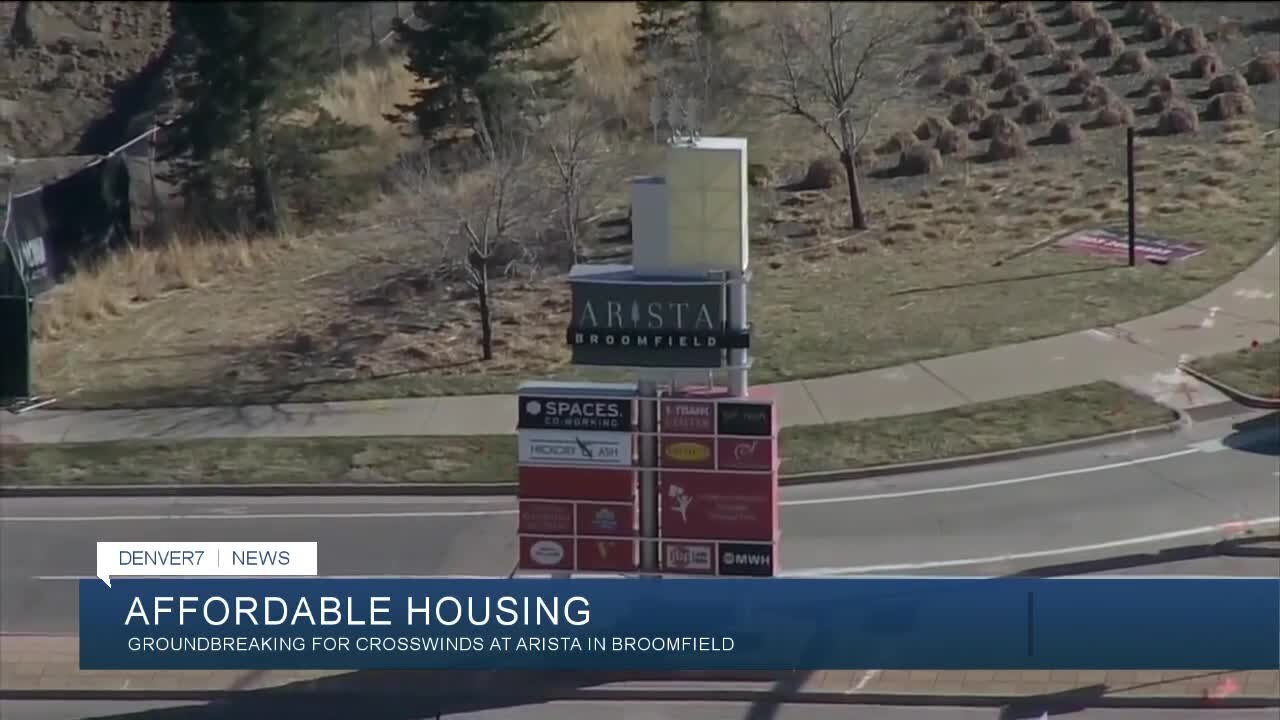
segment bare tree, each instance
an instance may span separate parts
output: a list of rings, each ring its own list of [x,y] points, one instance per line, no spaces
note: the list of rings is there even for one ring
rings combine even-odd
[[[767,35],[765,69],[757,95],[775,103],[781,112],[805,119],[821,132],[836,150],[846,174],[852,227],[861,231],[868,225],[855,164],[855,154],[887,104],[909,91],[913,64],[910,55],[917,39],[915,30],[921,11],[915,3],[881,2],[807,2],[774,5],[764,25]]]
[[[592,189],[601,173],[604,159],[609,150],[604,133],[604,116],[590,104],[570,103],[553,112],[540,115],[532,121],[538,150],[550,172],[551,182],[556,197],[557,223],[570,249],[575,263],[581,260],[580,225],[584,216],[591,210]]]
[[[431,255],[442,259],[438,271],[453,276],[460,276],[476,299],[481,331],[481,351],[484,360],[492,360],[494,343],[492,299],[494,278],[509,274],[521,261],[530,262],[532,250],[518,233],[532,219],[530,174],[532,155],[529,133],[500,118],[477,117],[475,150],[466,172],[446,178],[431,168],[429,162],[408,174],[411,183],[406,186],[406,220],[429,239]]]

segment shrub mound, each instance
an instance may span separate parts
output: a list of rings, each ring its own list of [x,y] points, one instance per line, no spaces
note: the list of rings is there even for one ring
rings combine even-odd
[[[942,169],[943,163],[942,155],[938,149],[925,145],[915,145],[900,154],[898,163],[895,169],[896,174],[907,176],[923,175],[936,173]]]
[[[1051,127],[1047,136],[1048,141],[1053,144],[1062,145],[1078,144],[1084,140],[1084,133],[1078,123],[1068,119],[1059,119]]]
[[[1280,52],[1272,51],[1260,55],[1249,62],[1246,68],[1245,77],[1250,84],[1257,85],[1269,84],[1280,80]]]
[[[1206,109],[1206,118],[1213,121],[1225,121],[1242,118],[1253,118],[1256,111],[1256,106],[1253,100],[1247,93],[1235,92],[1224,92],[1213,96],[1210,100]]]
[[[1153,68],[1153,64],[1144,50],[1138,48],[1123,51],[1112,64],[1108,72],[1115,75],[1125,75],[1150,72]]]
[[[1194,133],[1199,131],[1199,119],[1194,110],[1182,104],[1174,103],[1159,115],[1156,125],[1156,132],[1162,135],[1170,135]]]
[[[969,98],[956,103],[951,109],[948,115],[948,119],[954,126],[965,126],[977,123],[987,117],[990,111],[985,103],[975,98]]]

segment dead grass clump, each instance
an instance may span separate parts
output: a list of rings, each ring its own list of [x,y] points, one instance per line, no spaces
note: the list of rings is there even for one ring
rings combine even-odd
[[[1033,16],[1019,20],[1015,24],[1011,33],[1011,39],[1026,39],[1046,33],[1047,29],[1042,20],[1038,17]]]
[[[1175,104],[1175,96],[1171,93],[1159,92],[1149,95],[1142,111],[1148,114],[1156,114],[1163,113]]]
[[[1232,93],[1248,93],[1249,87],[1248,83],[1244,77],[1238,72],[1232,72],[1219,75],[1215,77],[1210,81],[1208,89],[1211,94]]]
[[[1208,52],[1199,54],[1192,60],[1188,70],[1188,75],[1193,78],[1200,79],[1210,78],[1219,74],[1224,67],[1222,61],[1216,53]]]
[[[1079,124],[1074,121],[1067,119],[1059,119],[1051,127],[1047,137],[1052,144],[1063,145],[1077,144],[1083,142],[1084,138],[1084,133]]]
[[[1190,26],[1177,29],[1169,38],[1163,49],[1165,53],[1173,55],[1195,54],[1206,51],[1210,46],[1203,32],[1198,27]]]
[[[1206,118],[1213,121],[1225,121],[1242,118],[1252,118],[1256,111],[1256,106],[1253,100],[1247,93],[1227,91],[1213,96],[1210,100],[1206,109]]]
[[[942,132],[948,129],[954,129],[954,126],[945,118],[930,115],[919,122],[914,130],[914,134],[919,140],[924,141],[936,140],[940,136]]]
[[[1272,51],[1263,54],[1251,60],[1246,67],[1245,76],[1249,84],[1256,85],[1269,84],[1280,80],[1280,52]]]
[[[959,55],[972,55],[995,50],[999,47],[992,38],[984,32],[983,34],[965,38],[962,42],[959,51]]]
[[[1035,10],[1031,2],[1013,2],[1001,3],[1000,8],[1002,21],[1006,24],[1028,19],[1035,16]]]
[[[1063,12],[1059,19],[1062,24],[1077,23],[1096,17],[1097,13],[1091,2],[1070,2],[1068,6]]]
[[[1212,156],[1212,164],[1215,170],[1227,172],[1238,170],[1248,164],[1248,160],[1244,155],[1237,151],[1233,150],[1224,150]]]
[[[1095,40],[1105,35],[1111,34],[1113,30],[1111,23],[1104,17],[1099,16],[1090,18],[1083,22],[1077,36],[1083,39]]]
[[[902,153],[915,145],[919,144],[920,140],[915,133],[905,131],[896,131],[883,143],[876,149],[877,155],[893,155]]]
[[[1025,133],[1021,127],[1012,123],[1007,130],[991,137],[985,157],[990,161],[999,161],[1010,160],[1025,157],[1029,151]]]
[[[1156,132],[1162,135],[1188,134],[1198,132],[1199,128],[1199,118],[1193,109],[1181,104],[1173,104],[1159,115],[1156,125]]]
[[[548,7],[555,15],[554,20],[559,29],[539,51],[555,57],[575,57],[579,60],[576,65],[575,82],[588,96],[596,99],[615,112],[626,115],[635,111],[635,105],[649,99],[637,97],[639,86],[630,80],[634,75],[634,47],[636,32],[634,25],[637,15],[636,3],[560,3]]]
[[[1095,83],[1086,88],[1082,94],[1081,103],[1085,109],[1093,110],[1100,109],[1116,101],[1116,97],[1106,85],[1101,83]]]
[[[1107,71],[1114,75],[1125,75],[1150,72],[1153,68],[1153,64],[1143,49],[1137,48],[1123,51]]]
[[[1127,104],[1118,101],[1114,101],[1104,107],[1100,108],[1093,118],[1092,123],[1095,127],[1104,128],[1131,126],[1135,123],[1134,111]]]
[[[1092,57],[1113,57],[1125,52],[1125,43],[1118,34],[1112,32],[1099,36],[1091,46],[1088,52]]]
[[[996,73],[1006,68],[1011,66],[1012,62],[1007,52],[1002,49],[997,49],[985,53],[979,65],[980,72],[987,74]]]
[[[980,122],[976,131],[977,137],[983,139],[992,138],[1002,134],[1012,133],[1016,127],[1020,131],[1015,122],[1010,118],[1000,113],[992,113],[985,118]]]
[[[1051,122],[1056,119],[1056,112],[1050,103],[1043,98],[1038,98],[1025,104],[1021,109],[1019,115],[1019,122],[1025,125],[1036,125]]]
[[[979,89],[977,81],[974,77],[967,75],[961,75],[950,78],[943,86],[943,91],[951,96],[970,97],[977,95]]]
[[[1037,34],[1030,37],[1025,44],[1020,54],[1024,57],[1036,57],[1052,55],[1058,51],[1058,46],[1055,40],[1047,34]]]
[[[1086,67],[1072,74],[1065,87],[1066,91],[1071,94],[1079,95],[1085,92],[1091,87],[1098,84],[1099,80],[1096,72],[1088,67]]]
[[[895,169],[896,174],[907,176],[934,174],[940,171],[943,166],[942,155],[938,149],[925,145],[915,145],[900,154],[898,163]]]
[[[805,175],[797,185],[797,190],[820,190],[833,188],[843,182],[843,170],[837,161],[828,157],[820,157],[810,162]]]
[[[1033,87],[1025,82],[1019,82],[1014,84],[1006,90],[1001,100],[1001,104],[1006,107],[1014,107],[1027,102],[1035,98],[1036,93]]]
[[[990,87],[994,90],[1002,90],[1024,81],[1023,73],[1015,66],[1011,65],[1002,69],[994,75]]]
[[[975,98],[968,98],[954,104],[948,115],[948,119],[954,126],[966,126],[981,122],[991,112],[985,103]]]
[[[1180,24],[1170,16],[1164,13],[1158,13],[1147,18],[1143,23],[1142,38],[1147,41],[1156,41],[1169,39],[1181,28]]]
[[[1088,66],[1079,53],[1066,47],[1055,54],[1053,62],[1046,70],[1051,74],[1065,74],[1074,73]]]
[[[1145,80],[1140,90],[1140,95],[1147,95],[1153,93],[1159,93],[1169,95],[1176,93],[1176,85],[1173,79],[1167,74],[1159,74],[1152,76]]]
[[[973,148],[972,143],[967,133],[952,126],[942,130],[933,145],[942,156],[956,155],[967,155],[971,153]]]
[[[941,38],[945,42],[952,42],[978,36],[984,34],[981,24],[976,18],[968,15],[963,15],[949,19],[944,25]]]
[[[402,128],[387,119],[387,115],[396,113],[396,105],[412,102],[412,92],[418,80],[405,67],[404,58],[392,57],[384,62],[365,64],[352,68],[345,68],[328,79],[322,87],[316,99],[316,107],[326,111],[335,118],[353,125],[366,126],[379,135],[398,135]]]
[[[921,68],[917,81],[918,86],[925,87],[932,87],[944,84],[955,75],[955,61],[949,57],[941,57],[935,60],[931,58],[925,62]]]
[[[1137,25],[1144,23],[1149,18],[1162,12],[1161,11],[1159,2],[1131,2],[1126,5],[1123,17],[1128,24]]]

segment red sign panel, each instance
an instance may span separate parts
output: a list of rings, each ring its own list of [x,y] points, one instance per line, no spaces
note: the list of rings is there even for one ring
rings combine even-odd
[[[520,536],[519,541],[520,552],[518,563],[519,569],[538,571],[571,571],[575,566],[574,544],[570,539],[529,536]]]
[[[759,438],[717,438],[718,468],[724,470],[749,470],[770,471],[774,469],[777,442],[776,437],[763,437]]]
[[[571,535],[574,531],[574,504],[564,502],[520,501],[519,506],[518,532],[534,534]]]
[[[680,543],[664,542],[661,546],[660,560],[662,564],[662,571],[667,572],[690,574],[714,574],[716,566],[715,547],[713,543]]]
[[[692,437],[659,437],[659,466],[666,467],[713,468],[715,461],[715,449],[713,438],[709,437],[702,438]]]
[[[713,403],[705,401],[692,401],[664,400],[661,403],[661,430],[665,433],[677,434],[710,435],[715,432],[715,408]]]
[[[628,537],[636,535],[636,515],[634,505],[582,503],[577,506],[577,534],[583,536],[620,536]]]
[[[662,536],[672,538],[773,541],[777,526],[777,491],[776,476],[772,474],[719,473],[693,473],[665,470],[660,477],[660,519]]]
[[[638,550],[636,542],[628,540],[588,540],[580,539],[576,541],[578,570],[604,572],[632,572],[638,569]]]
[[[522,499],[553,499],[595,501],[633,502],[635,495],[635,471],[630,469],[596,468],[573,468],[523,465],[518,468],[519,489],[518,496]]]

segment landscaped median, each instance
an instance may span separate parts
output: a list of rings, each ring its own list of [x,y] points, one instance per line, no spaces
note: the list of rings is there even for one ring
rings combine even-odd
[[[332,437],[287,439],[261,438],[5,446],[0,481],[4,486],[145,485],[370,485],[396,483],[460,485],[515,482],[515,436]],[[787,428],[782,435],[783,474],[860,468],[995,452],[1161,425],[1177,419],[1172,411],[1115,384],[1101,382],[1057,391],[927,413],[846,423]]]
[[[1192,370],[1243,394],[1259,398],[1280,399],[1280,339],[1257,346],[1199,359],[1189,364]]]

